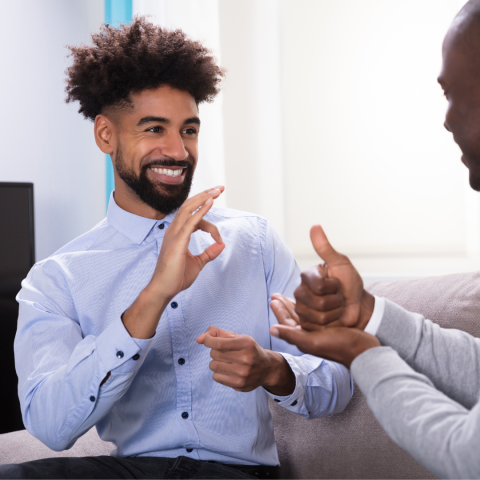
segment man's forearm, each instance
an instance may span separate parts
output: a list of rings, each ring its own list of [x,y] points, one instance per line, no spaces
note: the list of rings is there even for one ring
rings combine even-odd
[[[432,380],[436,387],[447,395],[467,408],[471,408],[477,402],[480,389],[480,377],[478,373],[478,366],[480,362],[480,345],[479,341],[467,333],[451,329],[443,329],[437,325],[425,319],[422,315],[409,312],[386,299],[383,318],[377,333],[377,337],[383,345],[390,346],[396,350],[399,354],[414,370],[425,375]]]
[[[147,339],[154,336],[160,318],[168,304],[169,300],[151,291],[147,286],[140,294],[130,307],[126,310],[122,316],[122,320],[125,327],[128,332],[133,338],[142,339]]]

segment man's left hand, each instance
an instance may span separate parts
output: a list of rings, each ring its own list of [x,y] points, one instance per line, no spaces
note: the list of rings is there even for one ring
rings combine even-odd
[[[212,359],[209,366],[213,372],[213,379],[217,382],[241,392],[249,392],[261,386],[273,394],[280,396],[287,396],[293,393],[296,381],[293,372],[283,356],[276,352],[262,348],[251,336],[238,334],[210,326],[205,333],[199,336],[196,341],[211,349],[210,355]]]

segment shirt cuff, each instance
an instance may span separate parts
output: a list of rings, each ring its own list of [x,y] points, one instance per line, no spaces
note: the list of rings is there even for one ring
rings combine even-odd
[[[287,396],[283,396],[275,395],[265,390],[267,393],[275,402],[293,412],[299,412],[303,404],[304,392],[304,387],[307,383],[308,375],[305,368],[302,368],[295,360],[296,357],[290,354],[279,352],[277,352],[285,358],[295,376],[296,385],[293,393]]]
[[[149,339],[135,339],[131,337],[120,318],[118,318],[109,325],[96,339],[96,347],[101,360],[107,371],[116,374],[123,374],[132,373],[139,369],[153,341],[153,337]]]
[[[382,321],[385,309],[385,300],[383,297],[379,297],[375,296],[375,303],[374,310],[370,319],[364,330],[365,332],[375,336]]]

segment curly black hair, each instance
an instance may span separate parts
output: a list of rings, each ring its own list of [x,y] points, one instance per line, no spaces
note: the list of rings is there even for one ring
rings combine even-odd
[[[117,28],[104,24],[99,33],[92,34],[93,45],[69,46],[74,63],[67,69],[66,103],[79,100],[80,106],[79,113],[92,120],[109,107],[124,106],[131,104],[130,94],[165,85],[191,93],[197,104],[212,101],[219,91],[224,70],[218,66],[210,50],[195,41],[188,39],[185,33],[180,30],[168,30],[154,25],[141,16],[136,16],[130,25],[121,25]]]

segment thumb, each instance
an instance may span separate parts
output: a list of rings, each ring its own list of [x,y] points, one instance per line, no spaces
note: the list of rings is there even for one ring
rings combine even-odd
[[[310,235],[313,246],[316,252],[326,264],[332,263],[344,257],[334,249],[330,243],[323,229],[320,225],[314,225],[310,231]]]
[[[308,349],[308,337],[309,335],[307,331],[303,330],[300,326],[294,327],[283,325],[275,325],[270,328],[270,334],[275,337],[282,339],[289,343],[297,346],[301,351],[306,351],[303,349]]]
[[[238,335],[236,333],[224,330],[220,328],[213,326],[209,326],[205,333],[201,334],[196,340],[197,343],[202,344],[204,343],[205,337],[207,335],[209,335],[213,337],[228,338],[234,338]]]

